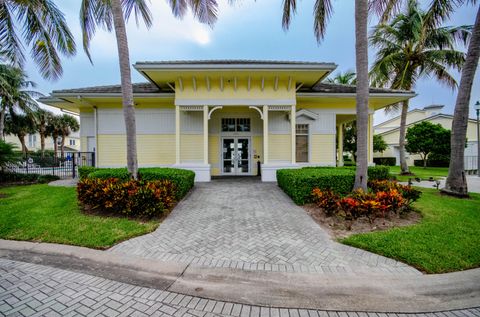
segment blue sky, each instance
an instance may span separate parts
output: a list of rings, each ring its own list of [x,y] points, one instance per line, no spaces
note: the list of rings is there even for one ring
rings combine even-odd
[[[299,2],[298,12],[288,32],[284,32],[281,26],[282,2],[272,0],[241,0],[232,6],[224,1],[220,3],[219,19],[213,28],[198,23],[189,15],[182,20],[174,19],[165,0],[151,0],[151,6],[154,18],[154,26],[148,30],[142,26],[137,28],[133,20],[128,24],[128,28],[131,62],[151,60],[214,59],[260,59],[335,62],[338,66],[337,71],[355,70],[354,33],[354,0],[333,0],[335,13],[329,22],[325,39],[318,45],[313,35],[312,16],[313,0]],[[72,59],[64,59],[64,76],[56,82],[43,80],[39,75],[35,65],[29,61],[25,67],[31,79],[37,83],[39,91],[46,94],[55,89],[59,89],[119,83],[118,60],[114,35],[102,31],[98,32],[92,43],[91,48],[94,64],[90,64],[81,47],[81,35],[78,17],[80,1],[56,1],[57,4],[64,13],[78,43],[78,54]],[[411,101],[411,108],[421,108],[432,103],[445,105],[444,112],[452,114],[457,93],[429,78],[417,83],[415,90],[419,95]],[[448,25],[473,24],[477,8],[465,6],[457,11]],[[477,69],[471,104],[480,99],[480,71]],[[386,117],[382,110],[375,115],[376,123],[383,121]],[[145,81],[134,69],[132,73],[134,82]],[[374,51],[370,49],[370,61],[373,61]],[[371,18],[370,26],[375,25],[375,19]],[[420,1],[426,5],[430,1]],[[471,109],[470,116],[474,115]]]

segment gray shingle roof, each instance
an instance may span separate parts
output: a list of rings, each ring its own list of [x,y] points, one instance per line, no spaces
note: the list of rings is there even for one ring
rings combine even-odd
[[[53,94],[63,94],[80,93],[78,94],[85,93],[106,93],[104,94],[113,93],[121,93],[121,85],[107,85],[103,86],[99,86],[80,88],[73,89],[55,90],[54,89]],[[148,82],[142,83],[133,83],[133,92],[136,93],[168,93],[171,91],[164,91],[160,89],[156,86]]]
[[[310,88],[300,89],[299,92],[316,93],[356,93],[356,86],[352,85],[347,85],[321,82]],[[383,93],[387,94],[392,93],[398,93],[411,94],[415,92],[411,91],[401,90],[396,90],[384,88],[375,88],[371,87],[369,90],[370,93]]]
[[[60,90],[53,91],[53,94],[100,94],[121,93],[121,85],[109,85],[107,86],[100,86]],[[319,83],[311,88],[300,89],[299,92],[312,93],[356,93],[356,87],[351,85],[345,85],[326,83]],[[161,93],[170,93],[173,91],[159,89],[158,87],[148,82],[143,83],[137,83],[133,84],[133,92],[136,94]],[[380,88],[370,88],[370,93],[383,93],[387,94],[392,93],[413,93],[412,91],[396,90]]]

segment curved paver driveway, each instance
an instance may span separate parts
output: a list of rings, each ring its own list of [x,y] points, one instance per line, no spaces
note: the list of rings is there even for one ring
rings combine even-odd
[[[254,179],[223,179],[197,185],[188,197],[179,204],[155,232],[123,242],[113,247],[109,251],[156,259],[184,262],[202,266],[217,267],[231,267],[249,270],[264,270],[298,272],[340,273],[355,272],[374,272],[404,274],[421,274],[418,271],[402,263],[358,249],[346,246],[332,241],[327,233],[301,208],[297,206],[280,190],[276,184],[260,182]]]

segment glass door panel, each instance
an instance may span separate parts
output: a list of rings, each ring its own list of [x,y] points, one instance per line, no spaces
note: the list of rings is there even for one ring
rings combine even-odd
[[[247,138],[238,138],[237,141],[237,173],[240,174],[248,174],[249,172],[249,139]]]
[[[235,163],[236,159],[235,148],[235,139],[233,138],[224,138],[223,141],[222,149],[223,161],[223,174],[235,174],[235,168],[236,170]]]

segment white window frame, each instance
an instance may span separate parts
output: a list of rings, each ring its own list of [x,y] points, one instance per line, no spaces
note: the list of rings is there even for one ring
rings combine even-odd
[[[297,126],[300,125],[306,125],[308,129],[308,130],[307,134],[300,134],[301,135],[307,135],[307,147],[308,145],[307,152],[307,162],[296,162],[297,164],[302,165],[307,165],[311,163],[311,125],[310,123],[298,122],[296,123],[295,132],[295,141],[296,143],[296,136],[299,135],[298,133],[297,135]],[[296,145],[295,143],[295,150],[296,150],[297,143]],[[296,157],[296,152],[295,154],[295,159]]]

